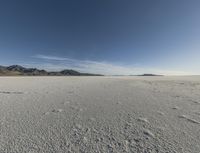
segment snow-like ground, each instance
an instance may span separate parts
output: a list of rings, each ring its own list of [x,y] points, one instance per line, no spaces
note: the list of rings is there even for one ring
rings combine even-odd
[[[192,77],[0,77],[0,153],[66,153],[70,152],[93,153],[93,152],[102,153],[112,152],[117,153],[129,152],[148,153],[200,153],[200,76]]]

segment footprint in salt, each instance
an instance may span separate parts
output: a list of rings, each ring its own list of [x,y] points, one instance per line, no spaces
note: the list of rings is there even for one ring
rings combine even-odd
[[[195,100],[189,100],[195,104],[200,104],[200,102]]]
[[[182,118],[188,120],[186,121],[192,122],[190,123],[200,124],[200,122],[194,119],[193,119],[186,115],[180,115],[179,118]]]
[[[63,111],[62,109],[53,109],[52,112],[55,113],[59,113]]]
[[[143,132],[144,134],[153,138],[156,136],[148,129],[144,129]]]
[[[156,112],[160,115],[165,115],[164,112],[158,111]]]
[[[172,107],[172,109],[177,110],[181,109],[177,106],[173,106],[175,107]]]
[[[149,123],[148,119],[146,118],[138,118],[137,120],[141,122],[148,123]]]

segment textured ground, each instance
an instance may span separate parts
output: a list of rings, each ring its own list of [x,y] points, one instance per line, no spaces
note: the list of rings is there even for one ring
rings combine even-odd
[[[94,152],[105,153],[110,152],[121,153],[125,152],[152,153],[200,153],[200,77],[0,77],[0,153],[49,153],[86,152],[90,153]]]

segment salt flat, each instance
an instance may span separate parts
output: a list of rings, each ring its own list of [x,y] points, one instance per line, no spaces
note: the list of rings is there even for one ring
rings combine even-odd
[[[86,152],[90,153],[94,152],[101,153],[111,152],[120,153],[124,152],[153,153],[157,152],[162,153],[200,153],[200,77],[196,76],[188,77],[0,77],[0,153],[49,153]]]

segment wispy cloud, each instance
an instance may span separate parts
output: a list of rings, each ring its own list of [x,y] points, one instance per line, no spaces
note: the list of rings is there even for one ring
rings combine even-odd
[[[41,55],[40,54],[33,56],[33,57],[46,60],[50,60],[63,61],[69,60],[71,59],[59,57],[53,56]]]
[[[73,69],[77,70],[81,72],[96,73],[108,75],[116,75],[120,74],[125,75],[131,75],[147,73],[151,73],[167,75],[186,75],[190,74],[185,72],[179,71],[174,71],[155,69],[150,68],[134,67],[129,67],[121,65],[114,64],[106,62],[93,61],[89,60],[78,60],[69,58],[53,56],[43,55],[36,55],[33,57],[41,60],[43,61],[39,64],[34,66],[44,69],[49,70],[53,70],[55,71],[65,69]]]

